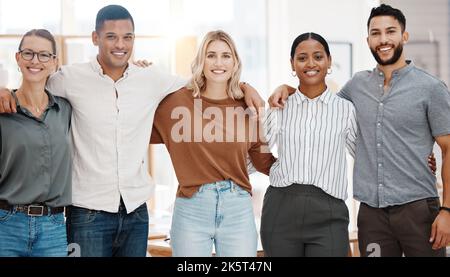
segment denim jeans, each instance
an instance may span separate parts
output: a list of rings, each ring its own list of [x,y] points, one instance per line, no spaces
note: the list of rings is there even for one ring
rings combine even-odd
[[[0,257],[62,257],[67,256],[67,239],[63,213],[45,216],[29,216],[23,213],[13,210],[9,211],[0,209]]]
[[[190,198],[177,197],[175,203],[170,234],[171,238],[172,255],[176,257],[197,256],[203,257],[212,255],[212,246],[214,245],[217,256],[222,257],[243,256],[252,257],[256,256],[257,250],[257,233],[250,194],[237,185],[233,182],[228,180],[203,185],[195,195]]]
[[[79,244],[80,256],[85,257],[145,257],[147,252],[148,228],[149,219],[148,214],[147,207],[145,203],[132,212],[127,214],[125,207],[122,202],[117,213],[110,213],[102,211],[91,210],[74,206],[70,207],[70,211],[67,215],[67,231],[69,244],[74,243]]]

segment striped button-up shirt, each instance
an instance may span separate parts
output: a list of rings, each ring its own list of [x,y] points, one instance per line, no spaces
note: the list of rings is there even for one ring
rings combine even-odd
[[[272,109],[267,115],[265,122],[265,134],[270,147],[277,145],[278,159],[271,168],[270,175],[270,184],[275,187],[285,187],[294,183],[315,185],[332,196],[343,200],[347,199],[347,167],[345,151],[346,146],[350,153],[354,156],[357,126],[355,112],[352,103],[337,96],[328,90],[318,97],[310,99],[297,90],[287,101],[284,109]]]

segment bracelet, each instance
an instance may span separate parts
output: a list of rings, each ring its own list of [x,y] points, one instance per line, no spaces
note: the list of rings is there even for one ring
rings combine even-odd
[[[444,210],[448,212],[450,212],[450,208],[449,207],[441,206],[439,209],[439,211]]]

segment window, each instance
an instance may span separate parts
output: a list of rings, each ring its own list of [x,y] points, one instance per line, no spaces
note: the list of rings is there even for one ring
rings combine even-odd
[[[28,0],[0,0],[0,34],[22,34],[31,29],[36,28],[44,28],[56,34],[61,32],[61,1],[49,0],[30,1]]]

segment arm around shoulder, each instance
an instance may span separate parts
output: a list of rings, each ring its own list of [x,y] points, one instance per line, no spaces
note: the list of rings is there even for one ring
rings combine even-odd
[[[67,86],[65,79],[66,73],[64,67],[63,67],[49,77],[46,84],[46,89],[52,93],[53,95],[65,98],[67,98],[67,92],[66,94]]]
[[[16,105],[17,105],[15,100],[13,96],[12,98],[11,92],[9,89],[5,88],[0,88],[0,113],[15,113],[17,112]]]

